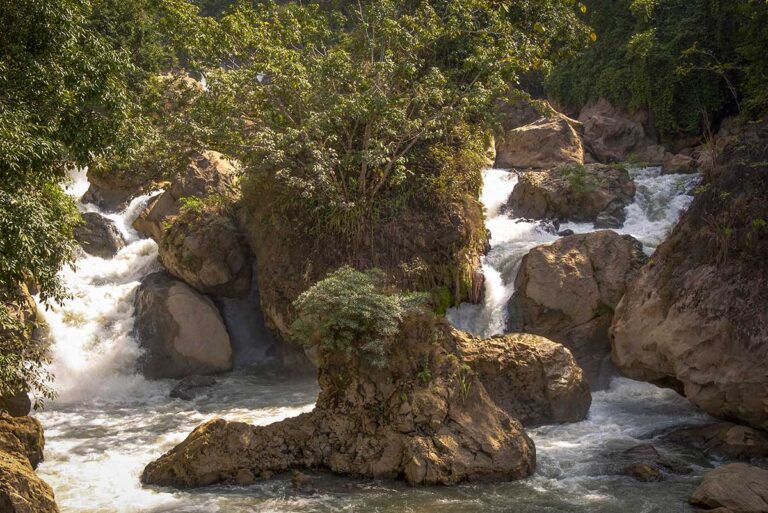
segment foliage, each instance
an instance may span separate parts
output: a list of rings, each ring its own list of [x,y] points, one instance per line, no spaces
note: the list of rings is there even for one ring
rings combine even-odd
[[[700,133],[707,116],[713,113],[716,119],[744,110],[759,115],[768,105],[768,94],[764,85],[768,75],[768,58],[764,50],[768,42],[768,3],[763,0],[738,0],[727,2],[711,0],[590,0],[588,22],[597,33],[596,42],[580,55],[556,68],[548,79],[547,88],[552,96],[569,108],[576,108],[603,96],[617,106],[648,109],[660,134],[666,138],[682,131]]]
[[[29,298],[24,296],[18,291],[9,292],[0,295],[3,306],[0,310],[0,397],[7,397],[33,389],[41,396],[47,398],[53,398],[53,390],[49,387],[52,377],[46,369],[46,364],[50,362],[48,348],[42,341],[34,340],[32,334],[35,327],[35,321],[32,317],[34,305],[25,304]],[[36,408],[42,405],[39,397],[35,404]]]
[[[0,392],[25,390],[32,386],[44,387],[44,353],[31,345],[25,337],[11,336],[26,331],[20,326],[12,327],[14,303],[19,285],[26,282],[36,284],[42,301],[64,299],[65,292],[57,275],[60,267],[73,261],[72,225],[80,219],[72,202],[58,187],[69,169],[88,166],[96,155],[106,153],[116,142],[126,118],[128,99],[126,80],[129,64],[103,37],[88,28],[89,3],[78,0],[59,0],[55,1],[20,0],[5,3],[0,15],[0,124],[0,311],[4,331],[0,380]]]
[[[389,350],[400,330],[400,324],[407,315],[420,309],[428,297],[424,294],[392,292],[385,290],[382,273],[376,269],[363,272],[345,266],[332,273],[302,294],[294,303],[298,315],[292,326],[293,334],[297,341],[305,345],[319,345],[324,351],[356,354],[376,367],[381,368],[386,366]]]
[[[560,169],[560,174],[568,180],[571,190],[577,195],[584,195],[594,191],[598,185],[593,175],[589,173],[584,165],[575,165],[566,167]]]
[[[230,134],[218,134],[225,152],[242,161],[254,180],[270,180],[283,208],[299,205],[303,216],[312,216],[316,226],[339,226],[343,230],[371,231],[382,205],[408,194],[422,169],[418,163],[440,144],[453,148],[463,146],[459,131],[473,134],[494,124],[492,103],[525,71],[548,66],[550,60],[583,34],[573,2],[561,1],[507,3],[489,0],[445,1],[446,0],[348,3],[343,11],[324,10],[316,5],[262,5],[253,7],[242,4],[221,19],[231,68],[209,73],[209,108],[229,121],[218,124],[234,128]]]
[[[202,84],[188,77],[188,70],[200,69],[218,64],[218,24],[215,20],[199,16],[198,7],[186,0],[92,0],[93,9],[88,21],[93,28],[103,35],[116,51],[126,56],[132,65],[127,82],[130,88],[130,109],[126,117],[131,121],[123,125],[111,155],[96,160],[89,171],[95,174],[118,174],[131,184],[171,178],[187,165],[191,152],[203,150],[205,134],[205,122],[198,117],[201,113],[195,106],[203,92]]]

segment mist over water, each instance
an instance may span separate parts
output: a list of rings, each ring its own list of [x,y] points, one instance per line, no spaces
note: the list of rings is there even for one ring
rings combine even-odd
[[[64,269],[62,276],[74,298],[45,312],[54,339],[52,367],[59,397],[38,415],[46,430],[46,459],[38,472],[53,488],[62,513],[207,512],[235,513],[256,512],[576,512],[591,511],[625,513],[691,512],[685,501],[708,463],[655,440],[661,429],[708,421],[675,392],[617,378],[608,390],[595,393],[589,418],[583,422],[528,429],[537,446],[538,468],[533,478],[517,482],[439,487],[411,488],[399,482],[348,479],[322,474],[316,494],[305,494],[291,488],[289,475],[247,487],[219,486],[189,491],[140,486],[139,477],[145,465],[184,439],[200,423],[219,417],[263,425],[312,410],[318,391],[315,381],[282,378],[273,373],[266,355],[271,342],[256,312],[257,296],[220,302],[235,347],[236,369],[192,401],[186,402],[167,396],[176,380],[148,381],[134,371],[140,349],[133,335],[133,297],[141,278],[158,269],[156,243],[139,237],[130,225],[153,194],[134,199],[124,212],[105,215],[116,222],[126,239],[127,245],[111,260],[82,255],[75,270]],[[533,247],[553,241],[557,237],[538,231],[536,223],[520,222],[499,212],[518,180],[514,172],[487,169],[482,199],[487,209],[487,225],[492,234],[492,249],[482,261],[487,283],[483,305],[464,305],[449,312],[448,317],[458,327],[483,335],[501,333],[520,258]],[[635,203],[627,207],[627,222],[621,232],[638,236],[649,252],[658,245],[692,199],[686,193],[696,184],[697,176],[660,175],[658,168],[632,171],[638,190]],[[665,482],[644,484],[617,474],[616,451],[653,441],[663,454],[677,456],[691,464],[695,472],[686,476],[670,476]],[[75,173],[67,192],[80,199],[88,186],[83,173]],[[563,225],[577,232],[592,231],[591,224]],[[99,211],[94,205],[80,205],[83,211]]]

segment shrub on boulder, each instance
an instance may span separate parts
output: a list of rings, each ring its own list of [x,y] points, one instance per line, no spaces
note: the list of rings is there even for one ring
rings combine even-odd
[[[146,467],[141,479],[144,483],[179,486],[202,486],[224,482],[245,484],[288,469],[325,468],[345,475],[405,479],[411,484],[448,484],[485,479],[518,479],[530,475],[535,467],[535,448],[518,421],[506,409],[524,412],[510,400],[497,406],[482,381],[494,359],[482,358],[482,344],[460,333],[418,306],[424,296],[398,293],[383,283],[381,273],[341,269],[305,292],[297,301],[298,317],[294,327],[299,340],[317,350],[321,391],[314,411],[267,426],[252,426],[243,423],[215,420],[198,427],[185,441]],[[548,377],[530,386],[557,390],[556,380],[568,373],[577,381],[578,370],[544,373]],[[515,376],[514,365],[539,367],[535,357],[506,357],[504,375]],[[521,353],[542,342],[528,340],[528,349],[517,347]],[[499,339],[494,345],[501,349],[507,339]]]
[[[625,206],[634,200],[635,186],[626,169],[619,166],[583,165],[561,167],[549,170],[523,172],[519,174],[519,180],[504,208],[516,216],[535,219],[552,219],[595,222],[602,214],[618,218],[623,223]]]

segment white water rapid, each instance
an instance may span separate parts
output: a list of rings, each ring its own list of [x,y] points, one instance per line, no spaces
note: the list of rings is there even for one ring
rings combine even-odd
[[[139,476],[145,464],[180,442],[198,424],[217,416],[264,425],[312,409],[317,393],[316,383],[279,378],[268,368],[241,364],[259,362],[267,345],[262,335],[248,335],[261,325],[248,316],[248,302],[223,304],[229,327],[243,356],[234,372],[220,378],[205,394],[188,403],[167,396],[175,381],[147,381],[133,370],[140,350],[132,336],[133,294],[141,278],[157,268],[157,246],[152,240],[142,239],[129,227],[150,196],[137,197],[124,212],[107,216],[116,221],[128,243],[111,261],[83,255],[75,270],[63,270],[62,275],[74,298],[45,312],[54,340],[52,368],[59,397],[38,415],[46,430],[46,459],[38,471],[53,488],[62,513],[106,513],[385,512],[389,513],[476,512],[607,512],[615,513],[690,512],[686,501],[707,463],[655,439],[664,428],[707,420],[673,391],[616,378],[609,389],[595,394],[589,418],[584,422],[528,430],[537,446],[538,470],[532,478],[517,482],[434,488],[411,488],[399,482],[361,481],[323,475],[318,494],[306,494],[292,489],[289,478],[280,478],[248,487],[218,486],[189,491],[140,486]],[[516,174],[501,170],[487,170],[483,195],[493,247],[482,263],[487,277],[485,305],[464,305],[449,312],[449,319],[460,327],[483,335],[501,333],[519,259],[532,247],[555,240],[554,236],[537,232],[535,224],[519,222],[498,212],[517,181]],[[632,172],[638,188],[636,202],[627,209],[627,223],[621,231],[638,237],[650,252],[663,238],[691,199],[684,194],[695,184],[696,176],[661,175],[653,168]],[[675,476],[663,482],[643,484],[617,474],[615,452],[652,440],[662,453],[683,459],[694,468],[691,475]],[[80,174],[68,190],[79,199],[88,185]],[[591,225],[563,225],[577,232],[592,230]],[[98,210],[92,205],[81,205],[82,210]]]

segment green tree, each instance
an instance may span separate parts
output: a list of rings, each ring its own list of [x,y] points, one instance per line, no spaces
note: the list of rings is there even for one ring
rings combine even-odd
[[[493,100],[503,95],[524,71],[543,67],[568,44],[586,35],[577,18],[578,8],[570,1],[506,2],[487,0],[386,1],[347,4],[342,12],[313,6],[267,4],[254,7],[241,5],[222,18],[223,32],[227,35],[230,69],[209,74],[211,109],[235,121],[235,133],[221,136],[228,152],[243,162],[254,180],[271,180],[275,185],[270,189],[285,205],[298,204],[305,217],[313,217],[315,226],[342,226],[355,231],[354,245],[373,229],[373,220],[389,201],[401,201],[428,167],[423,165],[433,147],[440,144],[462,147],[459,135],[487,130],[494,124]]]
[[[728,2],[712,0],[589,0],[589,24],[594,27],[597,39],[585,52],[557,67],[547,80],[547,91],[567,108],[578,108],[603,96],[616,105],[633,109],[647,109],[662,137],[673,137],[680,132],[700,132],[708,119],[718,119],[741,112],[760,116],[768,106],[765,82],[768,77],[768,58],[763,50],[767,43],[768,3],[763,0],[736,0]]]
[[[61,300],[66,296],[57,274],[61,266],[73,263],[72,225],[79,217],[72,201],[57,187],[66,177],[66,170],[83,167],[114,145],[124,123],[128,99],[125,78],[128,67],[126,59],[101,36],[88,28],[89,3],[79,0],[20,0],[6,3],[0,11],[0,134],[0,287],[2,329],[4,333],[28,333],[28,328],[10,310],[19,299],[19,284],[35,283],[42,301]],[[3,370],[0,374],[0,395],[19,391],[20,386],[45,388],[39,351],[24,352],[15,337],[4,336],[2,343]]]

